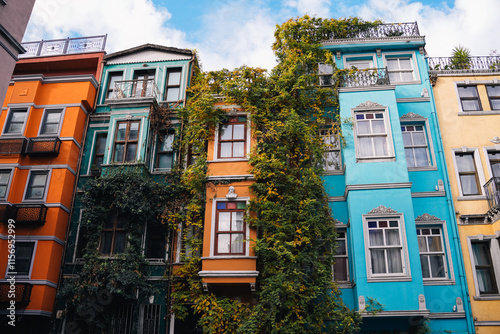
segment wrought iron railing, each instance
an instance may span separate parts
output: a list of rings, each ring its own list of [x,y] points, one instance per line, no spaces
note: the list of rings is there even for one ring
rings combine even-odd
[[[345,74],[342,78],[341,87],[360,87],[380,85],[389,85],[390,83],[387,68],[369,68],[371,69],[357,70],[351,73]]]
[[[117,81],[113,90],[111,97],[111,99],[121,99],[140,98],[154,97],[157,101],[160,95],[159,90],[154,80],[155,79],[147,79],[145,80],[133,80]]]
[[[27,141],[26,138],[0,138],[0,154],[5,154],[7,155],[12,154],[24,154],[25,149]]]
[[[493,208],[498,207],[500,204],[500,177],[492,177],[488,182],[487,181],[483,187],[485,192],[488,203],[490,209]]]
[[[31,156],[58,156],[61,144],[61,140],[57,137],[35,137],[33,138],[29,138],[26,148],[25,154]]]
[[[484,71],[489,71],[500,72],[500,56],[473,56],[475,57],[470,57],[468,61],[453,61],[453,57],[432,57],[428,58],[429,65],[430,71],[445,71],[449,70],[468,71],[475,71],[479,70]]]
[[[46,221],[46,216],[48,208],[43,204],[14,204],[12,210],[11,218],[15,220],[16,224],[27,224],[44,225]]]
[[[391,23],[381,24],[374,27],[370,27],[366,28],[362,27],[353,27],[352,29],[343,31],[342,33],[333,33],[329,35],[325,36],[326,42],[331,41],[338,39],[348,39],[355,38],[359,39],[370,38],[399,37],[405,37],[420,36],[418,27],[417,22],[411,22],[407,23]]]
[[[76,38],[71,38],[54,40],[30,42],[20,43],[26,51],[24,54],[19,55],[20,58],[35,57],[70,54],[80,53],[97,52],[104,51],[107,37],[105,34],[101,36],[97,36]]]
[[[11,290],[11,282],[0,282],[0,307],[4,308],[10,305],[11,300],[14,300],[16,307],[23,307],[27,306],[30,302],[32,288],[32,284],[16,282],[15,285],[15,292],[13,295],[13,299],[11,298],[12,294],[10,294]]]

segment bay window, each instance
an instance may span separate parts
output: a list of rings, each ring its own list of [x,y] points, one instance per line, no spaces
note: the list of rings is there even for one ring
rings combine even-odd
[[[390,133],[388,115],[385,110],[375,110],[373,111],[355,111],[354,115],[356,132],[356,154],[358,159],[388,158],[393,156],[392,149],[392,140]]]
[[[114,151],[113,158],[113,162],[117,162],[121,163],[126,162],[132,162],[136,160],[137,151],[138,145],[138,138],[140,126],[140,121],[122,121],[117,123],[117,127],[115,135]]]

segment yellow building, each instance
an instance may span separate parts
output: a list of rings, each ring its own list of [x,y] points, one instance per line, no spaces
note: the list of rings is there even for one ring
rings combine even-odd
[[[455,69],[448,58],[429,58],[430,71],[448,171],[450,184],[456,213],[472,312],[477,333],[500,333],[500,255],[500,66],[500,57],[471,57],[470,62],[461,69]]]

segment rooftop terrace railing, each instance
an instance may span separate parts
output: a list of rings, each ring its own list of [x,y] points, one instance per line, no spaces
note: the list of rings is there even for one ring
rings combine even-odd
[[[19,55],[20,58],[38,57],[47,56],[71,54],[94,52],[104,51],[107,37],[107,35],[103,35],[101,36],[83,37],[52,40],[20,43],[27,51],[23,54]]]
[[[428,58],[429,66],[430,71],[454,71],[452,70],[461,71],[492,71],[496,72],[500,71],[500,56],[474,56],[469,58],[469,61],[461,62],[453,62],[453,57],[432,57]]]
[[[410,22],[408,23],[386,23],[378,25],[374,27],[365,28],[361,27],[354,27],[350,30],[344,31],[340,34],[333,33],[329,36],[325,36],[326,42],[331,41],[338,39],[349,39],[354,38],[358,39],[371,38],[398,37],[409,37],[420,36],[418,27],[417,22]]]

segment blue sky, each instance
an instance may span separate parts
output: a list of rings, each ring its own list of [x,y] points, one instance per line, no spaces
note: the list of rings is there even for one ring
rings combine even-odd
[[[198,51],[204,70],[230,69],[244,65],[270,69],[276,64],[271,48],[275,26],[291,18],[307,14],[316,16],[337,18],[355,16],[368,20],[380,19],[386,22],[418,22],[420,33],[426,36],[426,49],[430,56],[449,56],[454,46],[462,45],[470,49],[473,55],[487,55],[496,50],[500,53],[500,39],[498,35],[498,15],[500,11],[500,0],[294,0],[215,0],[209,1],[191,0],[37,0],[23,41],[31,41],[109,34],[106,51],[110,53],[147,43],[194,49]]]

